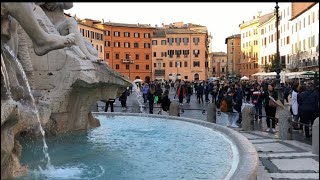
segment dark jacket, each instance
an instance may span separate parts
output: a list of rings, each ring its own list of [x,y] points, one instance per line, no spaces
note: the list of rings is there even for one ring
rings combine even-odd
[[[227,112],[233,112],[233,96],[231,96],[227,94],[223,99],[226,100],[228,109]]]
[[[301,112],[317,112],[319,108],[319,96],[317,91],[315,90],[307,90],[299,94],[298,98],[299,110],[301,110]]]
[[[164,111],[168,111],[170,106],[171,101],[170,100],[168,97],[169,96],[163,96],[162,99],[161,107]]]
[[[270,98],[269,97],[270,95],[268,90],[267,89],[264,93],[265,107],[265,108],[269,109],[267,108],[276,109],[276,107],[273,107],[269,106],[269,102]],[[276,91],[273,91],[272,95],[270,96],[272,97],[276,100],[278,100],[278,95]]]

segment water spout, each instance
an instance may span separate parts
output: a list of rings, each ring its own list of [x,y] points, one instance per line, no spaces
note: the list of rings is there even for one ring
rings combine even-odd
[[[31,89],[26,75],[20,62],[17,58],[14,53],[7,44],[5,44],[1,43],[1,47],[2,51],[4,57],[10,60],[15,63],[16,66],[21,74],[26,86],[28,95],[30,96],[31,101],[34,111],[36,115],[37,120],[39,123],[39,129],[43,137],[42,136],[43,144],[43,151],[45,158],[47,161],[46,168],[50,167],[51,165],[50,157],[48,152],[48,148],[45,137],[45,132],[41,124],[39,113],[38,109],[36,105],[35,100],[31,91]],[[2,65],[3,61],[2,55],[1,57],[1,66]],[[2,71],[2,67],[6,67],[4,66],[2,66],[1,67],[1,71]],[[5,77],[5,81],[8,81],[8,77],[7,80]],[[5,68],[3,71],[6,72]]]

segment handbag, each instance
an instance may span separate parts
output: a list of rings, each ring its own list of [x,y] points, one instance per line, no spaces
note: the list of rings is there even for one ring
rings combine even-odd
[[[278,105],[271,99],[270,98],[268,104],[271,108],[272,107],[276,108]]]

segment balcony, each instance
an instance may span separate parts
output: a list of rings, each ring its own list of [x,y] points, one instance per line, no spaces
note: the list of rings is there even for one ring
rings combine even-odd
[[[314,60],[312,61],[300,62],[298,66],[301,67],[308,67],[319,66],[319,60]]]

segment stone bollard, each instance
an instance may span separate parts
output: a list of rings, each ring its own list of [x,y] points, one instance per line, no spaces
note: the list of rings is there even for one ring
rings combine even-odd
[[[242,129],[246,131],[250,131],[254,130],[254,117],[256,116],[252,115],[256,113],[255,112],[254,105],[250,104],[244,104],[244,106],[242,112],[242,120],[241,125],[242,123]]]
[[[287,108],[284,108],[278,107],[276,111],[277,114],[279,119],[278,126],[279,124],[279,138],[282,140],[292,140],[292,116],[291,114]]]
[[[216,105],[213,103],[209,103],[207,109],[207,121],[212,123],[216,123]]]
[[[315,154],[319,155],[319,117],[317,117],[314,122],[312,126],[312,153]]]
[[[141,113],[139,102],[136,100],[135,99],[132,103],[132,107],[131,112],[134,113]]]
[[[180,116],[180,103],[177,101],[172,101],[169,108],[169,115],[172,116]]]

